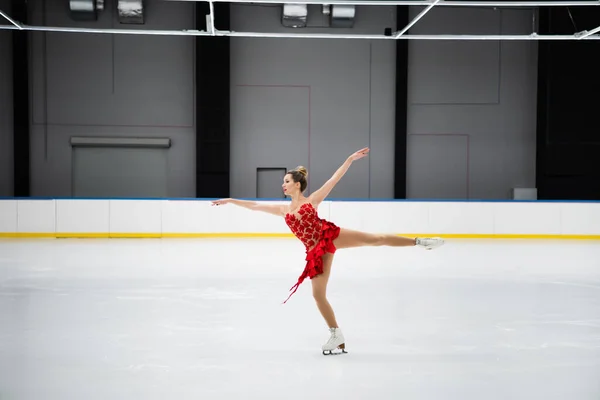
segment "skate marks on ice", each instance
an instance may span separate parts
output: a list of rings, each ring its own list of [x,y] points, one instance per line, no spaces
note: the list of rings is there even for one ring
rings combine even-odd
[[[598,400],[600,368],[600,246],[557,242],[544,246],[526,242],[448,242],[440,252],[394,251],[383,248],[339,252],[328,293],[350,344],[345,358],[322,355],[323,325],[307,283],[286,306],[279,305],[303,265],[302,250],[292,241],[243,241],[67,240],[15,242],[0,247],[0,398],[62,400],[197,398],[214,400],[344,399],[376,398],[380,400],[454,398],[495,400],[532,398]]]

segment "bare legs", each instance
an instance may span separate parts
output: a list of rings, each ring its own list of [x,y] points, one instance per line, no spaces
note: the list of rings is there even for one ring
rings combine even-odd
[[[334,254],[327,253],[322,256],[323,262],[323,273],[315,277],[311,280],[313,292],[313,296],[316,302],[318,308],[321,314],[330,328],[336,328],[338,327],[334,312],[326,296],[326,291],[327,285],[330,275],[333,258]]]
[[[342,228],[339,235],[334,241],[336,249],[365,246],[416,246],[415,239],[389,234],[374,234]],[[323,262],[323,273],[311,279],[314,299],[321,314],[330,328],[337,328],[338,326],[334,312],[326,296],[326,291],[331,271],[334,254],[327,253],[322,256]]]
[[[337,249],[366,246],[386,246],[401,247],[420,246],[430,250],[443,244],[443,240],[439,238],[421,238],[415,239],[399,236],[392,234],[374,234],[342,228],[338,237],[334,240],[333,244]],[[323,264],[323,273],[311,279],[314,299],[321,314],[325,320],[330,330],[331,335],[328,341],[322,346],[324,354],[330,353],[336,349],[340,349],[345,353],[345,338],[338,326],[334,312],[330,304],[327,299],[326,292],[328,281],[330,276],[333,258],[334,254],[327,253],[322,256]]]
[[[375,234],[341,228],[339,236],[334,240],[334,244],[337,249],[366,246],[415,246],[416,244],[416,240],[412,238],[403,237],[392,234]]]

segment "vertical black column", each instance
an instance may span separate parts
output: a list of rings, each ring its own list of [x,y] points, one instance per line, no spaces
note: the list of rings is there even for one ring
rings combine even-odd
[[[583,40],[579,41],[540,41],[538,59],[537,155],[536,162],[536,176],[539,199],[572,200],[600,200],[600,120],[598,116],[598,102],[597,97],[600,92],[600,78],[595,71],[595,57],[600,51],[600,40]],[[540,9],[540,34],[559,34],[570,35],[576,32],[592,29],[600,25],[600,9],[596,7],[549,7]]]
[[[29,70],[28,55],[29,51],[28,40],[28,33],[24,31],[12,30],[12,47],[13,55],[12,59],[13,77],[13,160],[14,197],[30,197],[30,135],[29,112]],[[13,0],[11,4],[11,17],[15,20],[27,24],[28,18],[27,1]]]
[[[407,96],[408,74],[408,40],[396,40],[396,79],[395,86],[396,94],[395,117],[395,145],[394,184],[394,198],[399,199],[406,199],[406,174],[407,152],[407,115],[408,111]],[[409,23],[409,6],[396,6],[397,14],[397,30],[400,30]]]
[[[196,197],[202,198],[211,197],[229,197],[230,148],[230,37],[196,37],[196,44],[196,108]],[[229,3],[215,3],[215,26],[221,30],[230,30],[230,25]],[[209,5],[203,1],[196,4],[197,30],[206,30],[206,17],[209,13]]]

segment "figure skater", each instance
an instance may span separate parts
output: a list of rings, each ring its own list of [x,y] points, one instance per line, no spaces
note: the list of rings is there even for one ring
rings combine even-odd
[[[324,200],[346,172],[353,162],[366,156],[369,152],[369,148],[364,148],[352,154],[323,186],[306,198],[303,194],[307,186],[307,170],[301,166],[286,173],[283,180],[282,189],[285,195],[291,198],[290,205],[262,204],[257,202],[227,198],[213,201],[213,205],[232,204],[256,211],[260,211],[283,217],[292,232],[306,246],[306,266],[285,302],[295,293],[299,286],[307,277],[311,279],[313,296],[320,312],[329,328],[330,338],[322,347],[323,355],[332,354],[335,349],[339,349],[345,354],[345,340],[342,332],[338,325],[334,312],[326,296],[326,290],[334,254],[339,249],[367,246],[393,246],[398,247],[419,246],[429,250],[440,246],[445,242],[440,238],[414,238],[403,237],[393,234],[374,234],[338,227],[333,223],[319,217],[317,211],[319,204]]]

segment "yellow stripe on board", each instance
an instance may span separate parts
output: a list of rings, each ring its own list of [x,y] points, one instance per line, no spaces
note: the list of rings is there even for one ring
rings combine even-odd
[[[0,238],[293,238],[294,236],[290,233],[254,233],[250,232],[230,233],[119,233],[37,233],[33,232],[5,233],[0,232]],[[566,240],[600,240],[600,235],[567,235],[545,234],[439,234],[435,233],[421,234],[398,234],[399,236],[414,237],[439,237],[451,239],[551,239]]]
[[[28,233],[0,233],[0,238],[163,238],[161,234],[152,233],[148,234],[144,233]]]
[[[242,232],[238,233],[164,233],[163,236],[165,238],[292,238],[295,236],[290,233],[261,233]]]
[[[565,240],[563,239],[576,240],[600,240],[600,235],[573,235],[565,234],[567,235],[547,234],[420,234],[416,235],[410,234],[412,235],[403,235],[401,236],[418,237],[436,237],[460,239],[558,239]]]

